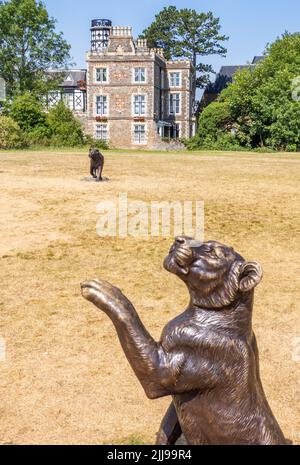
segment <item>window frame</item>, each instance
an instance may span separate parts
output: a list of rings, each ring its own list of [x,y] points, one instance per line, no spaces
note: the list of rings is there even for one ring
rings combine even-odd
[[[169,84],[170,88],[181,88],[182,86],[182,73],[181,71],[177,71],[173,70],[175,71],[169,71]],[[178,74],[179,76],[179,84],[173,85],[172,82],[172,74]]]
[[[147,82],[147,68],[144,66],[140,66],[138,67],[133,67],[133,72],[132,79],[134,84],[146,84]],[[144,77],[145,77],[144,81],[140,80],[136,80],[136,70],[141,70],[143,69],[144,71]]]
[[[145,123],[134,123],[133,126],[132,134],[132,138],[133,144],[138,145],[146,145],[147,143],[147,124]],[[136,140],[136,134],[142,134],[140,133],[144,134],[144,139],[142,140],[139,136],[139,140]],[[137,127],[143,127],[144,129],[144,131],[138,133],[136,130]]]
[[[170,117],[172,115],[176,116],[181,115],[182,97],[182,96],[181,92],[171,92],[169,95],[169,113]],[[175,106],[175,111],[171,112],[171,96],[173,99],[173,108],[174,106],[174,97],[172,97],[176,95],[180,96],[179,97],[179,104],[178,111],[177,113],[176,108]],[[176,101],[177,103],[177,98]]]
[[[109,123],[96,123],[95,126],[94,134],[95,140],[101,140],[107,142],[109,141]],[[107,138],[99,137],[97,137],[97,128],[100,126],[105,126],[106,128]]]
[[[139,117],[139,116],[143,117],[147,116],[147,102],[148,104],[147,98],[147,94],[133,94],[132,97],[132,115],[135,117]],[[137,113],[135,112],[136,100],[137,97],[144,97],[144,113],[139,112]],[[142,102],[139,103],[139,107],[141,110],[142,104]]]
[[[109,81],[109,74],[108,67],[101,66],[97,67],[99,66],[95,67],[94,80],[95,83],[98,84],[107,84]],[[98,80],[97,78],[98,70],[106,70],[106,80]]]
[[[109,113],[109,96],[106,94],[100,94],[95,96],[95,116],[100,116],[107,117]],[[106,98],[106,112],[100,113],[98,113],[98,98],[102,98]]]

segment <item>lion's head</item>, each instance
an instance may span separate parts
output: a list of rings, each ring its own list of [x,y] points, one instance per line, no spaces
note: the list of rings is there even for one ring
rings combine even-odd
[[[164,262],[164,266],[166,270],[176,275],[186,283],[194,303],[204,308],[220,309],[229,305],[239,300],[247,293],[253,293],[254,289],[260,282],[262,278],[262,269],[259,263],[255,262],[248,262],[232,248],[215,241],[210,241],[202,243],[187,237],[177,237],[172,247]]]

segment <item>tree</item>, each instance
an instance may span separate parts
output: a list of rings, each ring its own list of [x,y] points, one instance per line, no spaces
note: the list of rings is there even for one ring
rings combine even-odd
[[[300,33],[291,34],[285,33],[283,36],[267,47],[264,60],[259,63],[254,69],[250,67],[235,74],[233,81],[221,94],[216,105],[209,105],[200,116],[198,134],[196,139],[200,147],[207,134],[215,144],[226,134],[230,133],[230,128],[226,128],[218,117],[220,110],[220,105],[225,105],[228,110],[231,127],[235,129],[236,134],[233,140],[234,144],[238,143],[242,147],[278,150],[300,150]],[[203,125],[207,116],[215,125],[215,131],[208,130],[207,124]]]
[[[28,91],[39,93],[43,92],[49,86],[53,86],[50,78],[45,79],[47,69],[66,66],[70,58],[69,53],[70,47],[63,37],[62,33],[55,32],[55,27],[56,21],[50,17],[43,3],[39,0],[12,0],[4,2],[0,0],[0,63],[1,75],[6,81],[9,96]]]
[[[146,29],[142,33],[141,38],[147,39],[150,47],[158,47],[163,48],[166,59],[179,58],[186,58],[191,60],[197,71],[200,75],[197,80],[197,87],[203,87],[209,80],[209,73],[213,72],[212,66],[197,61],[200,56],[217,55],[225,56],[227,49],[221,44],[229,38],[220,33],[221,26],[219,18],[214,17],[212,12],[204,13],[198,13],[193,9],[182,9],[178,10],[175,6],[170,6],[164,8],[161,12],[156,15],[153,23]]]
[[[85,141],[84,134],[80,123],[75,117],[72,111],[66,107],[62,101],[57,104],[58,105],[51,109],[48,114],[46,120],[46,125],[51,135],[51,144],[59,146],[70,146],[83,145]]]
[[[46,116],[43,110],[43,107],[39,100],[33,95],[27,92],[22,95],[16,97],[8,106],[7,111],[10,116],[16,121],[21,129],[26,132],[30,131],[37,126],[43,126],[45,123]]]

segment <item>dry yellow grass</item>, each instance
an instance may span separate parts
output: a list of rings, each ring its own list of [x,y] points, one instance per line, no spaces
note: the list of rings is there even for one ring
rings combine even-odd
[[[108,319],[80,297],[79,282],[98,275],[120,286],[136,306],[143,320],[155,338],[159,337],[162,326],[184,308],[188,300],[181,283],[162,269],[162,262],[172,239],[137,240],[133,239],[100,239],[96,233],[96,205],[100,200],[115,198],[119,192],[127,192],[129,198],[141,200],[204,200],[206,217],[205,236],[232,245],[247,258],[259,260],[264,267],[265,277],[256,294],[254,325],[260,349],[262,378],[270,403],[287,437],[300,444],[299,399],[300,395],[299,376],[300,363],[292,359],[293,341],[300,336],[299,318],[300,262],[300,155],[231,153],[191,154],[107,153],[104,174],[110,178],[110,182],[101,184],[82,182],[88,168],[87,153],[55,153],[0,153],[0,254],[1,260],[0,337],[5,339],[7,347],[7,362],[0,362],[0,442],[18,444],[95,444],[143,441],[152,442],[168,400],[148,401],[133,375],[120,348],[113,327]]]

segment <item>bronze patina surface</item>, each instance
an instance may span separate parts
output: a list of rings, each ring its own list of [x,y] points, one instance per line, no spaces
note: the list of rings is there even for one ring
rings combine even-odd
[[[149,398],[154,399],[172,395],[172,402],[162,422],[157,438],[157,444],[173,445],[183,433],[189,445],[237,444],[283,445],[288,444],[270,408],[262,386],[259,370],[259,357],[255,336],[252,329],[252,317],[254,290],[262,278],[262,267],[256,262],[248,262],[232,248],[214,241],[202,243],[187,237],[177,237],[164,263],[165,269],[180,278],[186,285],[190,295],[190,302],[186,310],[164,328],[160,341],[156,342],[145,329],[133,305],[119,289],[105,281],[96,279],[81,284],[83,297],[94,304],[111,319],[115,327],[122,347],[131,366]]]
[[[104,164],[104,157],[102,153],[97,149],[90,149],[89,151],[90,167],[90,175],[98,182],[102,181],[102,175]]]

